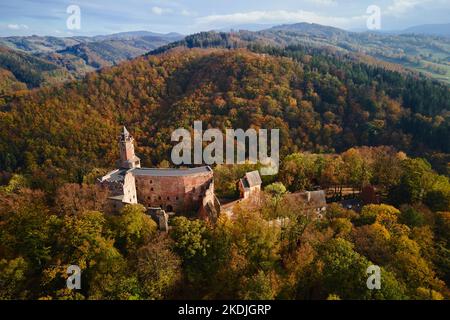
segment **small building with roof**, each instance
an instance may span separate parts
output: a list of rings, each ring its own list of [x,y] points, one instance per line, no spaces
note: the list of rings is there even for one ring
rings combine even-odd
[[[318,190],[314,191],[310,191],[291,193],[286,194],[287,201],[293,201],[296,203],[301,203],[303,207],[303,211],[313,212],[316,213],[319,218],[321,218],[325,212],[327,207],[326,194],[324,190]]]
[[[262,181],[260,176],[258,170],[254,170],[256,171],[247,172],[244,177],[239,180],[238,182],[238,186],[240,194],[240,198],[246,199],[253,195],[255,195],[261,191],[261,187]]]

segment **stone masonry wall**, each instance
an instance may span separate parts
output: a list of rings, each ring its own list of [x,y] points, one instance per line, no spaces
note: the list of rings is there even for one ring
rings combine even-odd
[[[138,202],[148,207],[160,207],[168,212],[172,211],[177,212],[197,211],[201,205],[203,197],[209,185],[213,178],[212,172],[194,175],[184,176],[151,176],[139,175],[135,176]]]

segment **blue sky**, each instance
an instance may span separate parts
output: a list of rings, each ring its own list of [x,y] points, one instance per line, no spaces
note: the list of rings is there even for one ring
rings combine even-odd
[[[366,12],[368,5],[378,5],[381,10],[381,29],[386,30],[396,30],[419,24],[442,23],[450,23],[450,0],[270,0],[103,0],[0,0],[0,36],[23,35],[46,35],[63,36],[107,34],[127,31],[144,30],[158,32],[176,32],[188,34],[200,31],[253,24],[262,25],[303,22],[313,22],[352,30],[365,28],[368,14]],[[66,11],[69,5],[79,5],[81,12],[81,28],[77,30],[69,30],[66,26],[66,21],[69,15]]]

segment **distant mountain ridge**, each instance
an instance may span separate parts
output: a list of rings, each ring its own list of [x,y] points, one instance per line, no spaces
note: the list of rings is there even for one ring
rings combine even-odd
[[[0,46],[0,95],[5,95],[10,94],[16,91],[23,90],[29,88],[35,88],[43,85],[52,84],[75,79],[68,70],[56,64],[28,53],[10,49],[10,48]]]
[[[422,73],[450,84],[450,38],[434,35],[419,34],[419,30],[423,32],[437,30],[437,26],[442,30],[446,25],[417,26],[398,33],[364,32],[352,32],[333,27],[310,23],[296,23],[272,26],[266,29],[257,31],[239,30],[234,29],[227,32],[209,31],[186,36],[176,33],[163,34],[146,31],[135,31],[89,37],[47,37],[37,36],[0,38],[0,46],[17,52],[12,59],[0,60],[1,81],[5,92],[15,91],[11,88],[21,88],[25,85],[30,88],[83,77],[87,73],[125,61],[148,53],[157,54],[175,47],[202,48],[234,48],[271,47],[304,46],[335,53],[352,55],[356,60],[398,71],[409,70]],[[43,61],[54,67],[55,71],[47,72],[41,76],[36,76],[35,70],[40,70]],[[22,66],[12,66],[25,60],[24,66],[30,67],[33,72],[27,73]],[[32,74],[29,79],[23,76]]]
[[[333,36],[338,35],[345,36],[352,32],[341,29],[334,27],[328,26],[324,26],[319,24],[311,23],[296,23],[294,24],[288,24],[278,25],[266,30],[267,31],[288,31],[299,32],[304,34],[308,34],[318,36]]]
[[[49,36],[38,36],[34,35],[30,36],[22,36],[0,37],[0,44],[16,50],[21,50],[33,53],[52,52],[65,49],[65,48],[79,44],[96,42],[108,40],[131,40],[144,37],[153,37],[156,39],[164,40],[168,42],[181,39],[185,36],[177,33],[168,33],[166,34],[147,31],[132,31],[130,32],[124,32],[107,35],[99,35],[90,37],[86,36],[61,37]]]
[[[238,25],[234,25],[227,27],[220,28],[214,29],[214,31],[223,32],[237,31],[241,30],[254,31],[259,31],[267,29],[272,27],[276,24],[240,24]]]
[[[428,35],[400,34],[388,34],[377,32],[351,32],[337,28],[308,23],[291,24],[275,26],[268,29],[255,32],[243,30],[228,33],[222,32],[203,32],[188,36],[181,40],[156,49],[153,53],[156,54],[177,46],[198,47],[247,48],[253,46],[268,46],[283,47],[295,45],[299,45],[351,54],[365,62],[373,58],[393,66],[394,64],[445,82],[450,83],[450,38]]]
[[[178,40],[184,37],[183,35],[175,32],[165,33],[159,33],[147,31],[132,31],[128,32],[124,32],[108,35],[101,35],[91,37],[94,41],[111,40],[127,40],[145,37],[155,37],[163,39],[174,40],[172,41]]]
[[[427,24],[410,27],[402,31],[401,33],[411,33],[415,34],[432,35],[443,36],[450,37],[450,23],[446,23],[448,24]]]
[[[146,31],[136,31],[134,32],[126,32],[108,35],[102,35],[90,37],[63,37],[41,36],[15,37],[8,37],[0,38],[0,46],[14,50],[23,55],[30,55],[42,60],[46,61],[66,71],[76,78],[80,78],[87,73],[107,66],[111,66],[126,60],[134,58],[158,47],[183,38],[183,35],[176,33],[169,33],[165,34]]]

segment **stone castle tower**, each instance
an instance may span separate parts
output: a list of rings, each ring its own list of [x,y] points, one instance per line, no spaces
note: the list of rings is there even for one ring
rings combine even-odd
[[[119,139],[119,143],[120,157],[119,167],[126,169],[139,168],[141,167],[140,163],[140,159],[135,155],[134,146],[134,139],[125,127],[123,127],[122,132]]]

